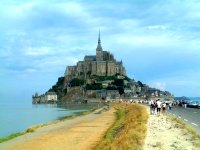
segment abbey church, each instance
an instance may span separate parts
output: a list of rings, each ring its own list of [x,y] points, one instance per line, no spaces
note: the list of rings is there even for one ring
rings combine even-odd
[[[69,80],[76,77],[77,78],[81,78],[85,79],[90,76],[92,75],[101,76],[112,76],[118,73],[118,74],[122,75],[126,75],[125,67],[123,65],[122,61],[116,61],[116,60],[113,55],[109,51],[105,51],[102,49],[100,36],[100,32],[99,32],[97,48],[96,49],[96,55],[91,55],[85,56],[83,61],[79,61],[76,66],[67,66],[65,73],[65,77]]]

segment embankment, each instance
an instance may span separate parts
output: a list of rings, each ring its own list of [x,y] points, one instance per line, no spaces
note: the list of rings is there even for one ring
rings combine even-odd
[[[0,144],[0,149],[4,149],[4,150],[8,149],[15,150],[36,150],[40,149],[45,150],[50,150],[77,149],[89,149],[93,146],[97,144],[101,139],[110,126],[112,125],[115,119],[115,113],[114,115],[115,110],[113,108],[106,112],[104,107],[101,111],[99,110],[94,112],[87,115],[82,116],[78,117],[55,124],[54,124],[39,128],[34,132],[26,134],[5,142]]]

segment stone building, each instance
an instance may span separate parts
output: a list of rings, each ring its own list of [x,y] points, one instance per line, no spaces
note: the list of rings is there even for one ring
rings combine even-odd
[[[125,67],[123,65],[122,61],[116,61],[116,60],[113,55],[108,51],[104,51],[101,45],[100,32],[99,32],[97,48],[96,49],[96,55],[89,55],[85,56],[83,61],[79,61],[75,66],[69,66],[66,68],[65,75],[68,81],[76,77],[76,78],[80,78],[85,79],[90,76],[92,75],[103,76],[112,76],[116,74],[117,73],[121,75],[126,75]]]
[[[36,104],[39,103],[52,103],[53,101],[53,103],[57,102],[57,94],[54,92],[47,92],[44,94],[39,96],[38,93],[34,93],[36,94],[32,96],[32,103]]]

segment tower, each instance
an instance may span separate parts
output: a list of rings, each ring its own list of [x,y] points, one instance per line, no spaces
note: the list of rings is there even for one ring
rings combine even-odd
[[[103,53],[102,49],[103,51],[101,44],[100,33],[100,29],[99,31],[98,40],[98,44],[96,50],[96,60],[98,61],[102,61],[103,59]]]

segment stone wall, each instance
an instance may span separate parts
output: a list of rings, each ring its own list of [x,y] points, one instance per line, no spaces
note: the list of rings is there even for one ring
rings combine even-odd
[[[103,55],[102,51],[98,50],[96,52],[96,60],[98,61],[102,61],[103,59]]]
[[[97,75],[102,76],[106,76],[106,62],[104,61],[97,61]]]
[[[92,64],[92,72],[91,73],[92,75],[96,75],[97,73],[97,65],[96,61],[93,61]]]
[[[110,76],[115,75],[116,71],[115,65],[116,66],[114,62],[112,61],[108,61],[107,64],[107,75]]]
[[[96,98],[97,97],[96,94],[96,90],[88,90],[86,91],[84,96],[88,98]]]

